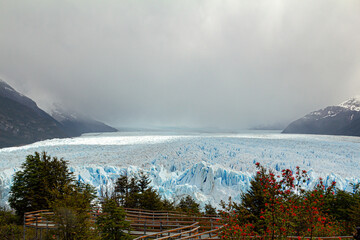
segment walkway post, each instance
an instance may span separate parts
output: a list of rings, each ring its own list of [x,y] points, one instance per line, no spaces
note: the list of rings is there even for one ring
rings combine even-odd
[[[48,230],[49,232],[48,227],[48,219],[46,217],[46,233],[48,236]]]
[[[27,239],[26,238],[26,223],[25,212],[24,214],[24,221],[23,234],[23,240]]]
[[[38,239],[38,217],[36,214],[36,220],[35,218],[36,224],[36,239]]]
[[[144,222],[144,235],[146,235],[146,219]]]

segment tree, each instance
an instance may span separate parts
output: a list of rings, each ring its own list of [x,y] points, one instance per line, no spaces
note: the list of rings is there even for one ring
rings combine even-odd
[[[187,196],[182,198],[177,206],[181,211],[191,214],[198,214],[200,213],[200,209],[199,206],[200,206],[191,196],[187,195]]]
[[[222,232],[222,238],[239,238],[245,236],[249,236],[260,235],[265,238],[274,239],[282,239],[288,236],[308,236],[311,238],[319,236],[333,236],[339,234],[343,231],[341,224],[333,220],[329,214],[325,203],[332,200],[331,196],[334,194],[335,181],[329,187],[325,187],[321,179],[319,179],[319,183],[314,189],[306,191],[302,186],[308,179],[306,170],[302,172],[298,166],[295,172],[289,169],[283,169],[281,173],[277,176],[270,170],[264,168],[257,162],[258,171],[252,183],[252,187],[249,192],[243,195],[244,201],[238,205],[230,202],[222,213],[224,221],[224,229]]]
[[[151,181],[147,175],[142,172],[141,171],[140,176],[138,181],[138,188],[139,192],[138,196],[139,201],[138,205],[140,208],[152,210],[159,210],[163,209],[165,204],[156,190],[155,190],[150,186],[148,185],[152,182]]]
[[[52,190],[55,189],[61,194],[64,190],[74,179],[72,172],[70,172],[67,166],[67,162],[56,157],[51,158],[46,152],[41,153],[35,152],[35,155],[28,155],[25,162],[22,165],[22,171],[16,172],[13,180],[13,184],[10,190],[9,203],[12,208],[15,209],[17,215],[22,217],[25,212],[49,208],[49,202],[55,200]]]
[[[129,229],[130,225],[129,222],[125,221],[125,216],[126,214],[122,207],[119,206],[115,199],[111,198],[104,198],[101,204],[102,206],[102,213],[96,218],[96,223],[99,229],[102,239],[111,240],[119,240],[132,239],[124,230]]]
[[[134,176],[129,179],[127,175],[122,176],[117,179],[115,186],[115,197],[118,201],[119,205],[128,208],[139,208],[151,210],[163,210],[161,209],[172,210],[173,208],[173,204],[166,200],[162,200],[160,196],[157,191],[153,189],[150,185],[151,181],[147,175],[141,172],[139,177]]]
[[[136,177],[132,177],[128,183],[128,194],[125,207],[130,208],[141,208],[140,203],[139,205],[140,195],[138,183],[138,179]]]
[[[50,219],[55,222],[58,226],[56,233],[62,240],[74,240],[83,239],[92,240],[98,239],[93,222],[90,215],[93,211],[93,207],[92,202],[96,197],[94,188],[88,184],[78,182],[75,184],[70,184],[62,189],[63,193],[56,189],[52,192],[56,199],[48,204],[53,211],[55,215]]]
[[[128,188],[129,182],[128,184],[128,179],[127,175],[123,175],[118,178],[116,182],[114,191],[115,193],[116,198],[118,199],[121,206],[125,206],[125,203],[129,193],[128,192]]]
[[[241,196],[242,207],[246,210],[250,222],[253,223],[257,221],[260,217],[261,215],[261,211],[266,208],[265,207],[266,198],[264,195],[265,186],[266,182],[266,178],[267,174],[266,169],[258,164],[256,164],[259,169],[257,173],[254,178],[250,182],[250,188],[246,193]]]
[[[205,209],[205,215],[215,215],[217,214],[216,209],[217,208],[214,208],[210,203],[206,203],[208,204],[205,204],[204,211]]]
[[[140,176],[138,182],[139,191],[141,192],[145,192],[149,187],[149,185],[151,182],[151,181],[147,175],[142,172],[140,172]]]
[[[358,193],[353,193],[347,192],[343,190],[337,189],[336,194],[328,196],[325,203],[328,213],[332,216],[338,221],[342,222],[347,233],[351,233],[355,227],[359,226],[360,221],[355,219],[359,219],[360,207],[359,209],[360,203],[360,197]]]

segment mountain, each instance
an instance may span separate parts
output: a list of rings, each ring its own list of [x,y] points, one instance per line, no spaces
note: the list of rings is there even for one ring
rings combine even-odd
[[[27,144],[38,141],[54,138],[63,138],[68,136],[63,129],[62,125],[41,109],[37,107],[36,103],[29,98],[19,93],[5,82],[0,79],[0,148]]]
[[[79,136],[84,133],[101,132],[115,132],[117,130],[103,123],[81,115],[58,110],[53,112],[53,117],[39,108],[34,101],[18,92],[4,81],[0,79],[0,148],[23,145],[47,139]]]
[[[19,103],[36,111],[41,112],[37,105],[34,101],[18,92],[9,85],[4,81],[0,79],[0,96],[4,97]]]
[[[338,135],[356,136],[360,136],[360,96],[350,98],[350,99],[336,106],[330,106],[320,110],[312,112],[301,118],[289,124],[283,131],[283,133],[290,133],[313,134]]]
[[[52,117],[62,124],[65,131],[68,135],[74,137],[79,136],[84,133],[107,132],[117,132],[118,130],[103,123],[95,120],[87,116],[84,116],[78,113],[67,111],[57,105],[51,113]]]

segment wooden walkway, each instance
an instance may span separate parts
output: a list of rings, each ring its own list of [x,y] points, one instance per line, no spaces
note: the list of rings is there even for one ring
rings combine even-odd
[[[163,240],[168,239],[176,239],[180,240],[191,239],[202,239],[206,240],[215,239],[219,239],[218,235],[222,227],[219,223],[219,217],[200,217],[183,214],[177,212],[161,211],[153,211],[138,209],[125,209],[126,213],[126,220],[130,222],[130,234],[135,237],[135,240],[144,239],[159,239]],[[49,219],[55,214],[46,209],[37,211],[25,213],[24,218],[24,238],[25,240],[26,228],[32,228],[36,229],[36,239],[42,240],[46,230],[57,229],[57,225]],[[313,237],[313,239],[333,240],[338,239],[353,239],[353,236],[337,236],[335,237]],[[91,213],[91,221],[96,221],[97,213]],[[260,239],[262,237],[254,236],[252,237],[245,237],[242,239]],[[290,236],[286,239],[298,239],[298,236]],[[309,238],[300,238],[303,239],[311,239]]]
[[[199,217],[182,214],[177,212],[159,211],[153,211],[138,209],[125,209],[126,213],[126,221],[130,221],[130,229],[129,233],[138,239],[214,239],[218,239],[217,235],[222,226],[218,224],[219,218],[217,217]],[[36,229],[36,239],[42,239],[46,232],[52,229],[56,229],[57,226],[51,219],[54,213],[48,210],[41,210],[37,211],[24,213],[24,240],[26,233],[26,228],[32,228]],[[95,222],[98,213],[91,213],[91,220]]]
[[[216,239],[218,233],[221,228],[221,224],[218,224],[219,218],[217,217],[199,217],[182,214],[176,212],[158,211],[150,211],[138,209],[125,209],[127,221],[130,221],[132,231],[131,234],[139,237],[135,239]]]

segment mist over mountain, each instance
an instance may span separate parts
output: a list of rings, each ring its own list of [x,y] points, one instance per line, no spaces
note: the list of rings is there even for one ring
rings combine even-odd
[[[58,106],[50,112],[52,117],[62,124],[64,131],[70,136],[79,136],[84,133],[108,132],[117,132],[118,130],[103,123],[95,120],[88,116],[85,116],[78,113],[72,111],[66,110]]]
[[[81,117],[75,115],[75,113],[69,114],[59,112],[54,113],[54,118],[38,107],[36,103],[31,99],[21,94],[1,79],[0,82],[0,148],[23,145],[47,139],[79,136],[84,133],[117,131],[117,130],[103,123],[94,120],[89,117]]]
[[[360,13],[360,1],[318,0],[278,0],[274,1],[263,0],[253,1],[235,0],[213,1],[209,0],[187,1],[108,1],[88,0],[64,1],[56,0],[44,2],[0,0],[0,75],[11,85],[34,100],[45,111],[51,110],[48,106],[58,102],[67,109],[73,109],[113,126],[122,127],[147,128],[153,126],[183,126],[193,128],[212,128],[240,130],[261,126],[269,126],[275,123],[289,123],[293,120],[323,106],[332,105],[360,92]]]
[[[38,107],[35,102],[23,95],[17,92],[10,86],[0,79],[0,148],[28,144],[34,142],[52,138],[63,138],[68,136],[63,129],[63,126],[49,115]]]

